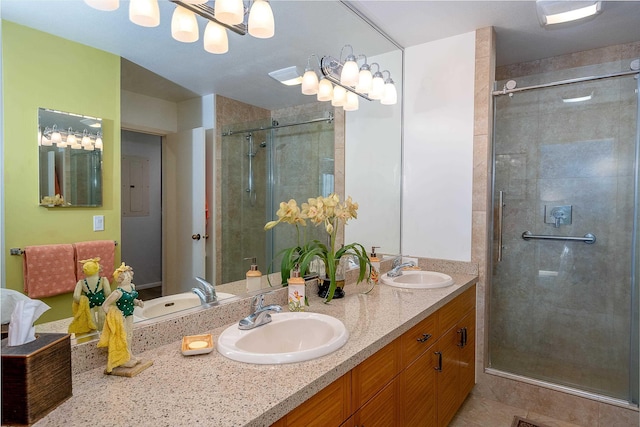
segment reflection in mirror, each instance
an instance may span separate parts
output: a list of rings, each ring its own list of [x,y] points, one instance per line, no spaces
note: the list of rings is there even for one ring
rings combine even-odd
[[[231,49],[226,55],[210,56],[200,48],[178,45],[181,58],[209,71],[196,79],[185,79],[182,66],[175,72],[140,53],[162,51],[166,58],[178,57],[173,45],[161,47],[157,38],[144,37],[144,41],[155,44],[147,49],[119,38],[124,32],[114,33],[113,28],[129,28],[126,16],[106,15],[87,7],[71,7],[72,2],[56,2],[56,14],[65,3],[65,14],[81,14],[78,31],[71,34],[68,26],[52,25],[46,3],[32,9],[30,2],[10,2],[12,20],[103,50],[112,51],[136,63],[121,58],[122,126],[131,131],[151,133],[166,143],[168,127],[149,127],[126,116],[135,108],[138,95],[182,107],[194,105],[191,101],[215,93],[215,125],[205,129],[211,134],[215,163],[212,182],[216,189],[207,200],[209,212],[209,243],[205,258],[207,279],[215,284],[219,292],[246,296],[245,276],[250,264],[244,259],[256,256],[263,275],[280,270],[277,260],[269,268],[274,255],[294,242],[295,231],[289,226],[274,230],[291,236],[266,233],[263,229],[265,223],[273,219],[279,203],[294,198],[300,201],[320,195],[332,184],[335,190],[359,203],[358,220],[351,222],[344,232],[348,240],[361,242],[365,247],[381,246],[380,254],[399,253],[400,232],[401,98],[394,107],[360,99],[360,110],[347,113],[328,102],[318,103],[315,96],[301,95],[301,86],[286,86],[269,77],[269,72],[294,65],[302,70],[311,54],[338,56],[345,44],[351,44],[356,52],[366,54],[369,63],[380,63],[392,76],[401,97],[403,51],[341,2],[292,2],[272,3],[276,19],[290,24],[280,26],[274,37],[264,44],[241,38],[234,39],[242,48]],[[187,293],[192,300],[191,282],[171,290],[165,267],[179,258],[160,254],[159,278],[144,279],[144,263],[133,262],[125,253],[139,248],[126,243],[128,229],[122,226],[122,260],[134,266],[139,273],[134,283],[140,291],[149,291],[144,285],[152,285],[161,289],[154,296],[142,298],[148,303],[154,298]],[[286,124],[327,116],[333,112],[333,120],[252,132],[254,156],[252,160],[253,182],[248,192],[249,143],[246,132],[222,136],[229,128],[238,131],[273,124],[273,120]],[[224,109],[223,99],[265,112],[262,116],[243,115],[238,108]],[[190,129],[203,124],[194,122],[201,115],[193,114],[176,124],[176,129]],[[244,221],[244,213],[230,207],[232,202],[260,213],[250,223]],[[167,83],[177,85],[189,95],[178,99]],[[147,245],[142,251],[150,252],[149,247],[165,247],[164,243],[149,245],[149,235],[137,240]],[[260,238],[255,246],[244,245],[249,236]],[[235,183],[233,188],[221,187],[222,178]],[[156,77],[164,80],[158,85],[147,84]],[[227,161],[227,155],[236,157],[236,167]],[[181,305],[170,298],[161,304]],[[147,115],[160,114],[152,108],[144,111]],[[160,6],[172,10],[174,6],[161,1]],[[132,67],[147,74],[131,74]],[[166,233],[164,228],[153,231],[158,235]],[[219,115],[226,110],[223,126]],[[204,81],[214,75],[217,82]],[[152,119],[161,120],[163,116],[153,115]],[[269,286],[267,279],[263,277],[263,286]],[[302,192],[302,185],[313,186]],[[280,283],[278,274],[272,283]],[[54,151],[63,149],[52,144]],[[159,61],[168,66],[172,61]],[[239,245],[234,250],[229,244]]]
[[[39,108],[38,116],[39,174],[40,198],[39,202],[43,207],[98,207],[102,205],[102,119],[43,108]]]

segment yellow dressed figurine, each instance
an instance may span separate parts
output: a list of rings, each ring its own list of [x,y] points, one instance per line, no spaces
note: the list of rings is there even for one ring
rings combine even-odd
[[[140,362],[132,353],[131,348],[133,329],[133,312],[135,306],[143,307],[144,303],[138,299],[138,294],[132,281],[133,277],[133,269],[124,263],[114,272],[113,276],[117,286],[106,299],[102,306],[106,316],[105,324],[97,347],[108,347],[107,373],[111,372],[113,368],[120,366],[131,368]]]
[[[74,290],[72,308],[73,320],[69,327],[68,332],[78,334],[90,332],[96,330],[102,330],[105,319],[104,311],[101,308],[106,299],[111,294],[110,284],[106,277],[100,277],[101,268],[100,257],[88,259],[79,261],[83,269],[86,278],[78,281]]]

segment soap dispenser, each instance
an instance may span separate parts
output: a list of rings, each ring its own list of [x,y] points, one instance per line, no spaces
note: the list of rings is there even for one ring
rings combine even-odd
[[[372,248],[371,253],[369,258],[371,265],[371,279],[374,284],[377,284],[379,280],[380,264],[380,260],[377,256],[375,250],[380,247],[372,246]]]
[[[306,299],[305,294],[305,280],[300,276],[299,267],[297,264],[291,272],[290,278],[288,280],[288,303],[289,311],[294,312],[299,312],[304,311],[304,307]]]
[[[244,260],[251,260],[251,265],[249,270],[246,274],[246,288],[247,292],[250,292],[260,290],[262,286],[261,282],[262,280],[262,273],[258,269],[256,257],[249,257]]]

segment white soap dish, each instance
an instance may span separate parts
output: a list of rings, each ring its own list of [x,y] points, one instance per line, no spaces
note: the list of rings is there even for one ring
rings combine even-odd
[[[201,335],[184,336],[182,342],[182,354],[186,356],[210,353],[214,349],[212,335],[210,334],[204,334]]]

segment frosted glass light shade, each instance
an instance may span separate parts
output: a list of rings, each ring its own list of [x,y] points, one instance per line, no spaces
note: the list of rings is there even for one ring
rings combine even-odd
[[[356,94],[352,92],[347,92],[346,97],[346,102],[343,107],[344,111],[353,111],[358,110],[359,106],[359,96]]]
[[[197,41],[199,38],[199,31],[196,17],[194,13],[180,6],[177,6],[173,13],[171,24],[171,33],[173,38],[179,41],[189,43]]]
[[[387,82],[384,86],[384,91],[383,96],[381,100],[381,104],[388,105],[393,105],[397,103],[397,92],[395,86],[392,82]]]
[[[249,34],[257,38],[268,38],[273,37],[275,30],[274,16],[271,8],[268,2],[264,0],[254,0],[254,2],[249,13],[248,26],[248,30]]]
[[[343,106],[345,104],[346,100],[347,93],[346,89],[340,86],[336,85],[334,88],[333,93],[332,106],[337,107]]]
[[[229,25],[236,25],[242,23],[244,19],[244,5],[242,0],[216,0],[214,6],[215,19]]]
[[[72,145],[71,144],[70,148],[76,150],[78,150],[83,148],[83,145],[76,143]]]
[[[77,139],[73,133],[69,133],[67,137],[66,144],[71,146],[72,145],[77,144]]]
[[[216,54],[222,54],[228,52],[228,39],[226,29],[215,22],[209,21],[205,29],[204,36],[204,49],[208,52]]]
[[[378,100],[382,99],[384,92],[384,85],[385,87],[384,79],[381,77],[374,77],[372,80],[372,86],[371,90],[368,94],[369,98],[376,100]]]
[[[99,135],[96,139],[95,144],[95,148],[101,150],[103,149],[103,142],[101,137]]]
[[[324,77],[319,83],[317,95],[317,101],[331,101],[333,98],[333,86],[331,82]]]
[[[52,146],[52,140],[47,138],[47,137],[43,135],[41,141],[41,145],[44,146]]]
[[[85,3],[95,9],[105,11],[113,11],[119,9],[119,0],[85,0]]]
[[[129,7],[129,17],[130,21],[138,25],[146,27],[155,27],[159,25],[160,21],[160,15],[157,0],[131,0]]]
[[[365,94],[370,92],[372,87],[372,80],[373,78],[370,70],[364,69],[359,70],[359,79],[357,84],[355,88],[357,93],[365,93]]]
[[[51,135],[51,142],[57,144],[58,144],[62,142],[62,138],[60,132],[55,129],[54,129]]]
[[[91,140],[89,136],[88,135],[84,135],[81,140],[81,143],[83,146],[87,145],[91,145]]]
[[[353,60],[347,60],[343,66],[340,79],[340,84],[347,86],[354,86],[358,83],[359,75],[359,69],[356,62]]]
[[[317,75],[315,71],[311,70],[306,70],[303,76],[302,82],[302,86],[301,90],[303,94],[308,95],[314,95],[318,93],[318,88],[319,84]]]

